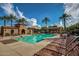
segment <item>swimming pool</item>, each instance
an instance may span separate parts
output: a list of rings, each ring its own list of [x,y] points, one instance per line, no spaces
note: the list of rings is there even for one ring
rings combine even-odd
[[[16,40],[25,42],[34,44],[43,40],[47,38],[52,38],[52,37],[56,35],[54,34],[33,34],[35,35],[21,37],[22,38],[16,38]]]

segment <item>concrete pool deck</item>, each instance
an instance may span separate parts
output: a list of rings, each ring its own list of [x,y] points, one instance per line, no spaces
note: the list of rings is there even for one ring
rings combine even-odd
[[[7,44],[2,44],[4,43],[0,42],[0,56],[32,56],[37,52],[39,51],[46,46],[52,42],[50,40],[46,40],[46,39],[42,41],[35,44],[27,43],[20,41]],[[59,38],[59,35],[55,36],[52,38]],[[5,39],[7,38],[5,37],[4,37]],[[3,40],[4,39],[0,40],[3,41]],[[9,38],[10,38],[10,37],[9,36]]]
[[[13,43],[8,44],[4,44],[0,42],[0,56],[32,56],[33,55],[38,51],[43,48],[50,43],[51,42],[49,42],[45,40],[42,41],[36,44],[25,43],[20,41]]]

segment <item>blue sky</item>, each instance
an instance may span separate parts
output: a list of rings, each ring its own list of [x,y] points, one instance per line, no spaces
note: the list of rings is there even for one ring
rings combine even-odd
[[[64,6],[63,8],[64,4],[62,4],[58,3],[60,4],[56,3],[55,4],[53,3],[49,4],[45,3],[44,4],[38,3],[34,4],[33,2],[33,4],[27,3],[22,3],[24,4],[16,3],[18,4],[13,4],[14,7],[14,11],[17,6],[22,13],[23,11],[23,15],[28,18],[33,18],[37,19],[37,24],[42,25],[40,26],[44,26],[44,24],[40,21],[42,21],[44,17],[48,17],[50,20],[51,21],[47,24],[49,25],[54,24],[59,22],[59,17],[63,14],[64,10]],[[5,13],[1,7],[0,10],[0,16],[5,15]],[[2,23],[4,22],[0,22],[0,25],[4,24]]]

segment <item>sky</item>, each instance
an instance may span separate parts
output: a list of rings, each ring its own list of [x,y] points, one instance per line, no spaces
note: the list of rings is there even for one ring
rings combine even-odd
[[[44,17],[48,17],[50,21],[49,24],[49,25],[59,22],[59,17],[62,15],[63,11],[63,4],[15,4],[15,6],[19,6],[18,7],[22,12],[23,10],[24,15],[29,18],[33,18],[37,19],[37,23],[41,25],[45,25],[42,23],[42,19],[43,21]]]
[[[79,22],[79,3],[12,3],[14,4],[8,3],[4,3],[0,4],[0,16],[10,15],[11,14],[15,16],[19,19],[20,18],[24,18],[28,21],[27,24],[29,26],[39,26],[37,27],[45,26],[44,22],[43,24],[42,21],[45,17],[48,17],[49,21],[50,20],[48,24],[48,26],[55,25],[55,24],[59,26],[63,26],[63,22],[61,21],[60,21],[59,17],[62,16],[63,12],[64,13],[71,15],[71,19],[66,20],[66,26],[69,26],[74,24],[78,22]],[[0,26],[4,25],[3,24],[3,21],[0,21]],[[7,25],[10,25],[10,22],[8,22]],[[16,24],[16,22],[13,23]]]
[[[45,17],[48,17],[50,21],[48,24],[49,26],[54,24],[59,23],[59,17],[63,14],[64,10],[64,6],[63,8],[64,4],[58,3],[60,4],[56,3],[15,3],[13,4],[1,4],[0,7],[0,16],[7,15],[11,13],[15,15],[17,14],[19,18],[24,17],[29,20],[33,21],[34,22],[30,25],[37,25],[44,26],[44,22],[43,24],[42,21]],[[3,22],[0,22],[0,25],[3,25]],[[9,22],[8,24],[10,24]]]

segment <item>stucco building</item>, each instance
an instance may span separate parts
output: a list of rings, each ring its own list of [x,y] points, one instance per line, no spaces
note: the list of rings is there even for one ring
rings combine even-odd
[[[43,27],[42,26],[41,32],[44,33],[59,33],[64,29],[62,27],[52,26],[47,27],[49,28]]]
[[[27,34],[27,29],[25,25],[23,24],[15,24],[17,25],[10,27],[12,26],[2,26],[1,29],[1,35],[5,36],[14,35]]]

